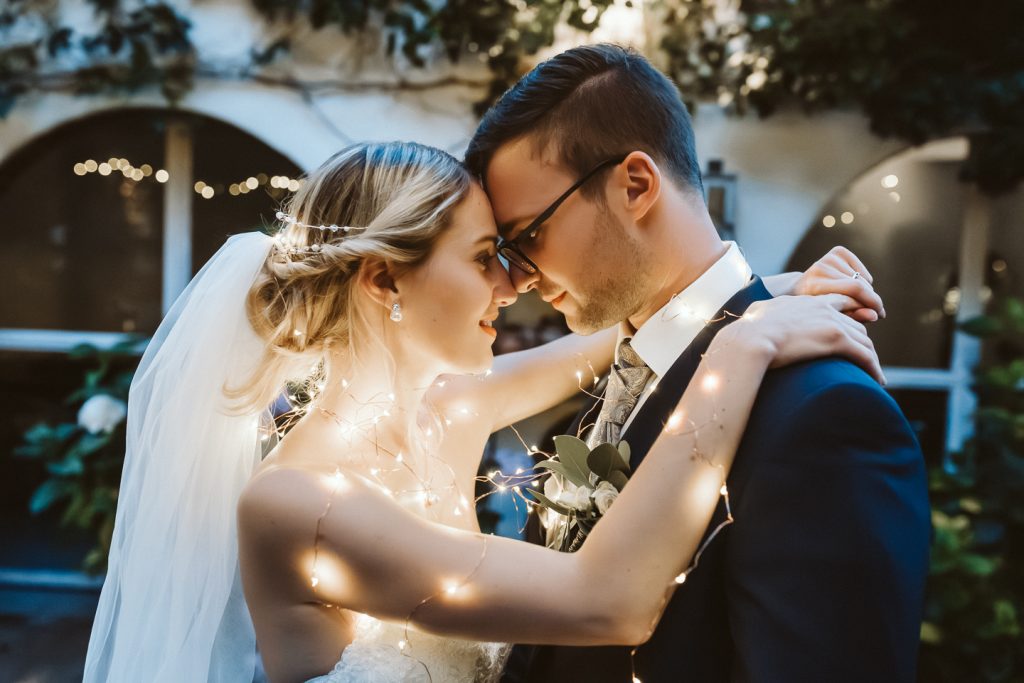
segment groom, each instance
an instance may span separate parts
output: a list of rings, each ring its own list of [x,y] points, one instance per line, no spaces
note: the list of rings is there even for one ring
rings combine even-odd
[[[667,606],[655,632],[636,654],[636,675],[643,683],[757,681],[780,683],[914,681],[928,555],[929,513],[923,461],[915,437],[895,402],[863,371],[845,360],[823,358],[767,373],[728,481],[735,523],[715,538]],[[487,113],[469,146],[466,162],[490,195],[514,285],[521,293],[533,289],[565,316],[570,328],[585,335],[618,323],[621,337],[615,360],[623,376],[642,378],[635,388],[609,381],[609,403],[627,402],[624,411],[594,409],[602,439],[619,435],[631,445],[633,468],[643,460],[687,385],[713,335],[755,301],[771,297],[734,245],[721,242],[706,209],[690,119],[674,85],[639,54],[611,44],[571,49],[535,67]],[[630,683],[629,647],[516,647],[504,681]],[[725,519],[724,503],[720,503],[708,531]]]

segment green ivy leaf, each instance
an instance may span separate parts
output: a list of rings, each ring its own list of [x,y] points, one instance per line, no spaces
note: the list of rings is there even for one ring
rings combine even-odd
[[[960,557],[960,567],[965,571],[970,574],[978,576],[987,576],[992,574],[998,566],[998,561],[976,554],[968,554]]]
[[[49,479],[42,484],[34,493],[29,504],[30,510],[32,514],[38,514],[47,509],[54,503],[69,494],[73,487],[71,483],[63,479]]]
[[[926,621],[921,624],[920,637],[922,642],[932,645],[936,645],[942,642],[943,638],[942,630],[936,625],[930,622]]]

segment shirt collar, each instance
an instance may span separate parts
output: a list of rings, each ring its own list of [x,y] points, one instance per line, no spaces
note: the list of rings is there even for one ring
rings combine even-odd
[[[727,250],[719,259],[689,286],[675,295],[634,333],[626,320],[619,326],[619,341],[626,337],[632,337],[631,346],[658,377],[663,376],[671,367],[681,353],[728,300],[748,283],[752,275],[752,271],[735,242],[726,242]]]

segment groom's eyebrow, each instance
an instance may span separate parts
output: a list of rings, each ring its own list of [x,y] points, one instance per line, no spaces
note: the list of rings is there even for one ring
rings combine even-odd
[[[522,217],[504,222],[498,225],[499,233],[503,235],[507,234],[513,231],[515,227],[521,224],[526,225],[530,219],[529,217]]]

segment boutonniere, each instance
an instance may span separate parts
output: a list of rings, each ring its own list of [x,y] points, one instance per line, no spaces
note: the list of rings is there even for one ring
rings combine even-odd
[[[617,446],[610,443],[600,443],[592,449],[581,439],[566,434],[554,437],[555,455],[538,463],[536,468],[549,470],[550,474],[544,485],[544,491],[529,490],[542,509],[541,518],[548,531],[547,546],[571,553],[577,550],[597,522],[606,512],[628,481],[630,473],[630,450],[627,441],[620,441]]]

